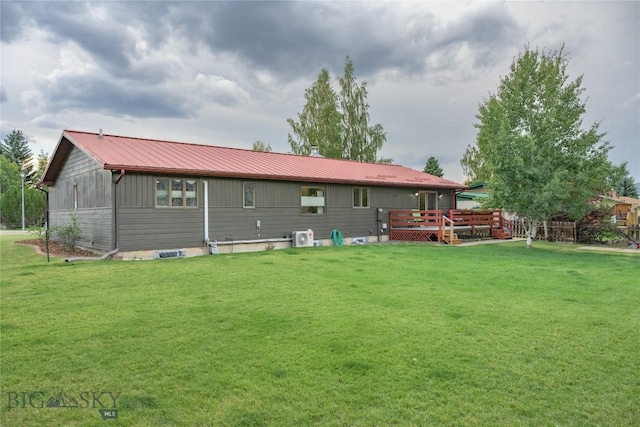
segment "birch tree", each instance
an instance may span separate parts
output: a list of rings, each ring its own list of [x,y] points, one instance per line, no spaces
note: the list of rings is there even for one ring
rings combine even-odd
[[[338,77],[340,88],[340,104],[342,115],[343,158],[359,161],[373,163],[378,162],[377,154],[386,140],[386,135],[381,124],[370,125],[369,105],[367,101],[368,94],[366,81],[359,84],[356,79],[352,60],[347,56],[343,77]],[[389,163],[384,158],[382,162]]]
[[[288,134],[288,141],[293,153],[306,155],[311,154],[311,146],[317,146],[321,154],[326,157],[337,158],[342,158],[341,123],[342,117],[338,109],[338,97],[331,85],[331,78],[327,69],[323,68],[312,86],[305,91],[306,103],[301,114],[298,114],[298,122],[290,118],[286,121],[291,127],[294,135]]]
[[[610,147],[599,127],[600,123],[596,122],[586,129],[582,128],[582,117],[586,110],[586,103],[580,99],[583,93],[582,76],[570,81],[567,71],[568,59],[563,50],[547,53],[527,48],[512,63],[509,74],[501,79],[497,91],[482,102],[477,115],[476,154],[483,165],[490,171],[489,184],[490,203],[515,213],[522,219],[527,235],[526,247],[531,248],[538,225],[554,215],[561,213],[575,219],[583,217],[588,210],[590,202],[606,188],[606,179],[613,167],[606,157]]]
[[[306,103],[296,122],[293,118],[286,119],[294,134],[288,134],[288,142],[294,154],[309,154],[313,145],[317,146],[321,155],[325,157],[345,159],[375,163],[390,163],[392,159],[378,158],[378,152],[386,141],[386,134],[381,124],[370,125],[369,105],[367,101],[368,94],[366,81],[359,83],[356,78],[352,60],[347,57],[343,76],[338,76],[339,93],[333,90],[328,69],[323,69],[312,86],[305,91]]]

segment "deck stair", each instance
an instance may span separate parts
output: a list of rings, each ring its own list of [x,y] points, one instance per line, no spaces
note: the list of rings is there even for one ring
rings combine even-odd
[[[501,229],[493,229],[491,232],[492,236],[497,239],[503,240],[508,239],[512,239],[512,234]]]
[[[454,245],[462,244],[460,243],[463,242],[459,239],[457,233],[453,233],[453,238],[450,238],[450,237],[449,233],[444,233],[442,237],[442,241],[447,244]]]

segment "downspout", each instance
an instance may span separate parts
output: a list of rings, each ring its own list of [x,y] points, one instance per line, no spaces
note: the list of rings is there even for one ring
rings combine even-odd
[[[204,195],[203,199],[204,207],[204,242],[207,246],[209,243],[209,226],[208,203],[208,182],[205,180],[203,180],[203,191]]]
[[[117,178],[115,179],[113,188],[114,190],[113,208],[114,210],[113,218],[114,228],[114,234],[113,249],[117,252],[119,245],[119,237],[118,239],[119,234],[118,219],[119,215],[118,208],[118,193],[117,191],[119,183],[125,174],[125,170],[121,169],[119,174]]]
[[[203,179],[203,191],[204,193],[203,202],[204,218],[203,216],[204,228],[204,235],[203,240],[209,254],[218,254],[218,242],[209,240],[209,212],[208,189],[208,181]]]
[[[115,183],[116,184],[118,184],[122,178],[123,178],[125,174],[125,170],[121,168],[119,176],[116,178]]]

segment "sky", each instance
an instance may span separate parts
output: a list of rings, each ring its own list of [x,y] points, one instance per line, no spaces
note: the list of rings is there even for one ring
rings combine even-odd
[[[388,138],[378,156],[392,158],[393,162],[422,171],[429,156],[436,156],[448,179],[464,182],[460,160],[467,146],[475,144],[478,107],[496,88],[525,46],[551,52],[563,47],[570,60],[568,70],[571,80],[583,75],[584,129],[598,121],[612,147],[609,157],[614,164],[626,162],[635,181],[640,181],[640,1],[576,1],[562,2],[396,1],[252,2],[94,1],[0,1],[0,137],[18,128],[28,137],[33,152],[52,155],[63,129],[179,141],[250,149],[255,141],[262,141],[278,152],[289,152],[287,118],[297,119],[305,104],[304,93],[326,67],[337,91],[337,76],[343,74],[346,57],[352,58],[358,82],[367,82],[370,124],[381,123]]]

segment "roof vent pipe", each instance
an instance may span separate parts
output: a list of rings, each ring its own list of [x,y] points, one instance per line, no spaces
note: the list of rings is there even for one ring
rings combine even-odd
[[[315,157],[323,157],[319,152],[319,147],[316,145],[311,145],[311,151],[310,156]]]
[[[99,130],[99,138],[102,139],[103,137],[103,130],[101,127]]]

